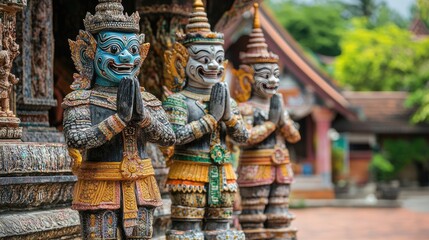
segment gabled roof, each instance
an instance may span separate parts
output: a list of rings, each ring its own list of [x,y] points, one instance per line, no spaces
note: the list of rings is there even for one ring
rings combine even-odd
[[[266,41],[269,46],[269,50],[273,52],[279,56],[281,64],[285,65],[290,72],[306,85],[311,87],[320,98],[323,99],[326,104],[348,119],[357,119],[357,114],[353,111],[350,103],[342,94],[339,88],[334,85],[332,79],[324,73],[306,57],[304,52],[297,42],[293,38],[275,19],[273,15],[263,6],[260,9],[260,19],[261,27],[264,32]],[[232,26],[225,31],[225,36],[227,37],[233,34],[233,32],[240,23],[235,22],[235,26]],[[226,44],[230,43],[227,39]]]
[[[360,106],[365,118],[363,121],[352,121],[340,120],[334,123],[334,127],[339,131],[354,132],[362,132],[383,134],[397,134],[404,133],[408,134],[413,133],[418,134],[429,133],[429,125],[425,124],[413,125],[408,121],[414,112],[414,109],[406,108],[404,104],[407,97],[408,97],[408,92],[400,92],[344,92],[345,97],[354,105]]]
[[[415,19],[414,19],[409,28],[409,29],[414,35],[419,36],[425,36],[429,35],[429,30],[425,23],[419,18]]]

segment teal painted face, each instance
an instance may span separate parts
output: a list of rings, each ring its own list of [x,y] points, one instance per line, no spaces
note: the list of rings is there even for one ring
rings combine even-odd
[[[94,60],[94,64],[96,73],[96,83],[103,86],[118,86],[120,81],[125,77],[133,78],[137,75],[142,63],[140,52],[140,45],[143,43],[144,35],[138,35],[134,33],[127,33],[108,31],[103,31],[98,34],[97,41],[97,47]]]

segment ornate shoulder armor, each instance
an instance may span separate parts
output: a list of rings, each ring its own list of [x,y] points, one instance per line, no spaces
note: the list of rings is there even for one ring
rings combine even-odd
[[[162,106],[162,102],[160,100],[150,93],[145,91],[141,91],[141,94],[144,101],[148,107],[153,108],[158,108]]]
[[[243,115],[241,116],[253,116],[254,112],[254,108],[251,104],[245,103],[240,103],[238,106],[239,109],[241,114]]]
[[[187,105],[185,101],[186,97],[179,93],[176,93],[171,95],[163,102],[163,106],[167,114],[168,114],[169,122],[173,124],[182,125],[186,125],[188,120],[187,118],[188,114],[188,109]]]
[[[89,90],[76,90],[66,95],[66,96],[63,100],[63,102],[61,106],[65,109],[69,107],[72,107],[82,105],[88,105],[90,102],[91,91]]]

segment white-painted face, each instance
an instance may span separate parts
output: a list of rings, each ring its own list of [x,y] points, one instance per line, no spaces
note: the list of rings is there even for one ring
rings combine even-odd
[[[222,45],[195,44],[187,48],[190,55],[186,67],[186,74],[188,77],[188,83],[190,86],[202,88],[211,88],[215,84],[220,81],[224,71],[224,68],[222,64],[224,60],[224,50]]]
[[[276,94],[279,87],[279,77],[280,73],[279,69],[278,64],[274,63],[263,63],[259,64],[253,64],[254,72],[254,82],[252,86],[253,90],[253,94],[257,95],[264,98],[271,98],[275,94]]]

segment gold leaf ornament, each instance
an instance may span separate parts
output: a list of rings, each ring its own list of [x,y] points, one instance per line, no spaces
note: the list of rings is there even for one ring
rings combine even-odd
[[[164,56],[165,65],[164,72],[165,84],[168,89],[173,92],[178,92],[184,87],[186,78],[185,68],[189,57],[189,53],[185,46],[177,42],[173,46],[173,48],[169,50],[165,51]]]
[[[68,148],[68,152],[70,157],[73,159],[72,166],[72,172],[75,174],[77,174],[79,169],[80,169],[82,162],[82,156],[79,150],[74,148]]]
[[[147,56],[150,48],[150,43],[144,43],[140,45],[140,52],[141,62],[143,62]]]
[[[73,75],[74,81],[71,86],[72,90],[86,89],[90,89],[91,80],[94,74],[94,67],[93,67],[96,48],[96,41],[92,35],[89,32],[81,30],[76,38],[76,42],[69,39],[69,43],[71,51],[72,59],[78,72]]]
[[[232,87],[231,96],[238,102],[245,102],[249,99],[251,95],[252,83],[254,82],[253,78],[254,72],[253,68],[248,65],[241,65],[239,69],[238,70],[232,69],[232,74],[231,89]]]

